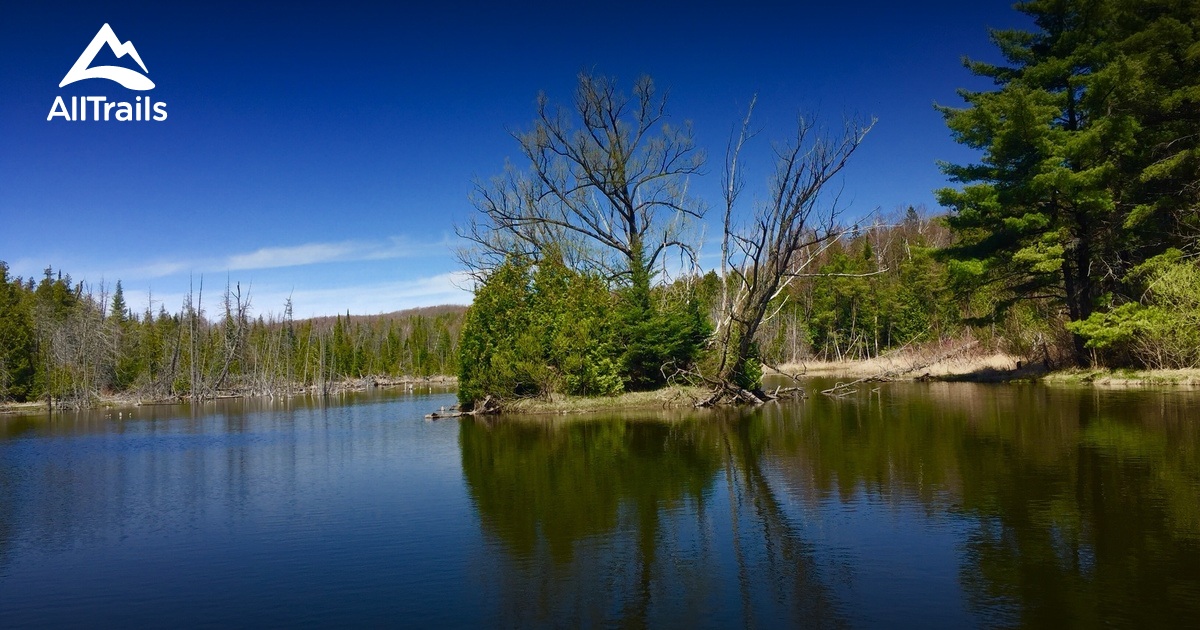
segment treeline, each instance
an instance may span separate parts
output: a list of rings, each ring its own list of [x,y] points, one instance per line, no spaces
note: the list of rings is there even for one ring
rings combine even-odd
[[[942,165],[954,187],[937,191],[946,216],[914,231],[910,216],[895,229],[874,229],[827,249],[788,290],[792,300],[768,326],[774,333],[758,336],[764,355],[781,361],[803,355],[806,340],[821,358],[864,358],[899,344],[935,338],[965,324],[1004,350],[1052,365],[1164,368],[1200,368],[1200,3],[1165,0],[1070,0],[1020,3],[1016,8],[1032,19],[1035,29],[994,31],[989,35],[1004,61],[996,64],[966,60],[968,70],[995,83],[994,90],[964,91],[965,108],[939,107],[955,140],[982,153],[978,163]]]
[[[650,287],[648,313],[637,309],[629,286],[607,281],[597,273],[572,269],[556,251],[537,261],[517,253],[491,272],[479,287],[467,317],[460,352],[460,398],[472,401],[490,395],[501,399],[560,392],[578,395],[600,395],[658,387],[669,381],[697,382],[713,370],[712,333],[721,315],[722,280],[715,270]],[[1018,308],[996,326],[972,327],[969,322],[978,299],[951,280],[948,262],[938,253],[954,241],[945,216],[931,216],[923,209],[909,207],[866,226],[854,228],[812,252],[807,268],[772,303],[756,337],[756,358],[771,366],[803,361],[842,361],[870,359],[890,351],[966,335],[982,339],[996,349],[1029,354],[1031,345],[1006,342],[1006,338],[1020,339],[1042,325],[1032,318],[1017,320]],[[755,367],[750,379],[761,378],[761,368]]]
[[[339,316],[294,321],[290,299],[279,314],[252,315],[250,295],[238,285],[228,286],[214,300],[200,288],[190,293],[177,311],[143,309],[140,313],[127,304],[119,281],[109,294],[107,287],[94,287],[48,268],[41,280],[9,277],[8,266],[0,261],[0,400],[23,401],[43,400],[59,406],[88,406],[101,395],[126,395],[156,399],[177,397],[208,398],[226,393],[281,395],[309,387],[323,393],[345,380],[371,376],[420,377],[457,372],[457,344],[464,308],[435,307],[375,316]]]
[[[718,203],[689,195],[691,179],[703,176],[704,159],[688,123],[668,125],[665,99],[644,76],[627,96],[610,79],[583,74],[571,104],[558,106],[540,94],[533,126],[514,135],[527,162],[475,187],[473,219],[459,232],[471,247],[464,261],[481,282],[464,331],[460,398],[469,405],[484,395],[503,397],[557,392],[603,393],[656,386],[675,378],[710,386],[716,401],[763,402],[762,365],[807,359],[854,360],[963,334],[1047,366],[1091,365],[1181,368],[1200,366],[1200,5],[1172,0],[1066,0],[1017,3],[1035,28],[990,32],[1002,63],[965,60],[968,71],[992,81],[992,90],[961,92],[965,107],[938,106],[955,141],[979,152],[978,163],[941,165],[953,186],[936,192],[947,214],[929,221],[914,210],[867,227],[846,229],[836,195],[822,192],[873,128],[873,121],[848,121],[840,134],[823,134],[802,116],[794,137],[775,144],[775,167],[752,208],[740,205],[742,151],[756,134],[751,122],[755,98],[727,144]],[[687,266],[698,261],[696,226],[710,208],[723,208],[719,233],[719,271],[668,282],[667,252]],[[681,315],[698,303],[712,332],[701,345]],[[573,351],[591,353],[595,360],[575,363]],[[514,326],[494,325],[509,318],[523,322]]]
[[[763,361],[772,365],[809,360],[838,361],[870,359],[888,351],[955,336],[963,332],[966,305],[950,282],[946,263],[936,253],[953,241],[943,218],[911,206],[891,216],[879,216],[871,225],[854,227],[816,253],[772,306],[775,316],[764,321],[757,338]],[[709,282],[720,282],[714,276]]]
[[[1087,320],[1072,321],[1062,302],[1053,295],[1029,294],[1015,300],[1006,286],[980,282],[960,256],[963,241],[952,227],[954,214],[931,216],[910,207],[903,214],[851,232],[814,257],[810,272],[800,278],[776,301],[776,316],[764,322],[757,339],[763,361],[771,365],[815,360],[834,361],[870,359],[898,349],[967,338],[981,342],[983,349],[1008,353],[1051,367],[1078,365],[1073,333],[1086,339],[1086,362],[1116,367],[1163,369],[1200,367],[1200,261],[1174,248],[1133,268],[1124,280],[1136,294],[1131,298],[1106,297]],[[718,283],[714,275],[705,281]]]
[[[1004,352],[1056,367],[1070,362],[1070,335],[1053,301],[1030,299],[996,309],[1006,296],[1001,288],[980,286],[954,272],[957,238],[946,215],[911,206],[876,218],[869,224],[848,228],[838,238],[812,251],[803,272],[774,300],[755,338],[758,360],[772,367],[797,362],[868,360],[897,350],[971,340],[980,343],[981,350]],[[480,285],[467,320],[460,361],[463,400],[476,400],[488,394],[502,398],[561,392],[589,396],[657,387],[673,377],[683,383],[710,369],[710,335],[721,313],[722,285],[717,271],[688,276],[650,288],[655,319],[644,322],[630,312],[629,287],[604,281],[598,274],[573,270],[557,254],[538,262],[515,254]],[[1200,284],[1180,282],[1169,285],[1200,300]],[[1174,330],[1179,338],[1193,333],[1194,328]],[[635,338],[639,326],[654,333]],[[1175,309],[1180,316],[1200,311]],[[640,367],[630,358],[642,357]]]

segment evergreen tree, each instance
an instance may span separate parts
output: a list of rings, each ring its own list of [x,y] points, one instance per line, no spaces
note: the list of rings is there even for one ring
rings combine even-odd
[[[142,357],[138,348],[138,330],[130,316],[129,310],[124,297],[122,285],[118,279],[115,287],[110,307],[110,313],[108,321],[109,332],[111,336],[113,353],[112,361],[111,384],[114,389],[121,391],[128,389],[143,370]]]
[[[112,299],[110,311],[110,317],[118,322],[123,323],[129,319],[129,314],[128,307],[125,301],[121,282],[119,279],[116,283]]]
[[[489,395],[504,398],[533,393],[539,353],[535,349],[539,341],[528,336],[531,312],[529,308],[530,263],[524,257],[510,256],[504,263],[494,268],[476,291],[472,305],[466,315],[460,340],[459,383],[459,400],[469,407]]]
[[[1198,135],[1200,3],[1172,0],[1032,0],[1016,7],[1034,19],[1037,31],[995,30],[990,35],[1008,65],[966,61],[975,75],[991,78],[999,87],[996,91],[961,92],[968,104],[965,109],[940,108],[957,141],[984,152],[979,164],[942,166],[947,174],[964,188],[939,190],[939,201],[953,209],[949,221],[960,242],[948,251],[956,278],[970,288],[991,287],[998,292],[997,314],[1019,299],[1047,299],[1063,305],[1069,320],[1086,320],[1108,295],[1128,293],[1124,278],[1132,267],[1185,238],[1185,226],[1195,222]],[[1075,336],[1075,360],[1087,362],[1083,336]]]
[[[614,308],[616,299],[600,277],[571,270],[554,248],[535,268],[527,259],[515,255],[493,270],[478,290],[464,321],[459,349],[459,398],[469,406],[489,395],[502,400],[520,396],[547,395],[557,392],[581,395],[604,395],[618,393],[633,379],[621,370],[623,336],[616,331],[626,325]],[[660,339],[659,344],[674,343],[669,339]]]
[[[28,292],[18,279],[9,281],[7,264],[0,260],[0,400],[9,399],[25,402],[35,394],[36,352],[35,334]]]

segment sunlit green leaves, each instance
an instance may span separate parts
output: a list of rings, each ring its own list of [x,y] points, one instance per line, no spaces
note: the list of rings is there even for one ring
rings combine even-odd
[[[1071,319],[1088,319],[1096,309],[1137,300],[1136,281],[1123,275],[1139,263],[1171,246],[1195,247],[1200,224],[1200,92],[1200,5],[1166,0],[1127,2],[1119,0],[1057,0],[1020,3],[1016,8],[1032,17],[1037,27],[1033,32],[992,31],[990,36],[1011,67],[968,61],[971,72],[995,79],[998,89],[988,92],[963,92],[967,108],[939,107],[955,140],[982,152],[978,164],[942,166],[951,180],[965,184],[961,190],[939,190],[937,199],[952,210],[949,224],[960,238],[945,254],[958,261],[949,267],[956,278],[1007,293],[994,303],[1001,309],[1023,299],[1053,299]],[[1088,332],[1093,340],[1128,338],[1134,307],[1107,318],[1102,312],[1075,332]],[[1109,336],[1097,331],[1103,325],[1118,327]],[[1082,343],[1077,341],[1077,358],[1084,359]],[[1095,341],[1108,348],[1117,342]],[[1141,312],[1138,322],[1152,316]]]

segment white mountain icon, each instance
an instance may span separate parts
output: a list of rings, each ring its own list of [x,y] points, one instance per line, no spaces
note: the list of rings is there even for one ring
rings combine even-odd
[[[121,43],[108,23],[105,23],[98,32],[59,84],[60,88],[77,81],[94,78],[100,78],[112,80],[129,89],[142,91],[154,88],[154,83],[144,75],[127,68],[115,66],[103,66],[89,67],[102,46],[107,44],[118,59],[128,54],[148,74],[146,67],[131,41]]]

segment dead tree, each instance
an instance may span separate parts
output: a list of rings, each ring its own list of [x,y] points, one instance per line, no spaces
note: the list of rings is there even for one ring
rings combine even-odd
[[[244,297],[239,283],[231,291],[228,279],[223,297],[224,320],[222,330],[222,345],[221,364],[218,374],[212,382],[213,391],[223,388],[229,376],[231,368],[240,357],[242,353],[249,324],[248,317],[251,302],[248,290]]]
[[[801,274],[816,256],[842,235],[836,221],[842,209],[837,195],[825,191],[828,184],[844,167],[875,122],[847,121],[840,135],[831,135],[817,128],[812,120],[801,118],[793,141],[776,147],[776,166],[765,198],[746,225],[738,228],[733,215],[744,183],[738,164],[741,151],[752,134],[748,114],[735,141],[729,144],[724,177],[725,212],[722,245],[723,304],[713,337],[718,355],[715,371],[706,377],[714,386],[714,394],[703,404],[711,404],[726,398],[751,402],[762,402],[770,397],[754,387],[756,376],[748,367],[755,358],[755,337],[761,324],[779,311],[788,285]]]
[[[694,252],[686,235],[690,220],[703,218],[703,206],[687,195],[688,177],[699,172],[705,157],[693,142],[690,122],[677,127],[666,122],[666,96],[658,93],[651,78],[643,77],[634,84],[631,96],[621,93],[611,79],[581,73],[572,108],[552,106],[544,93],[537,98],[537,116],[531,130],[513,134],[530,166],[526,172],[510,164],[503,174],[486,183],[477,183],[471,200],[478,211],[468,224],[455,229],[470,245],[458,254],[467,267],[481,277],[512,253],[523,253],[535,260],[549,246],[554,245],[574,267],[601,272],[610,279],[625,279],[637,289],[647,289],[656,264],[672,249],[691,260]]]

